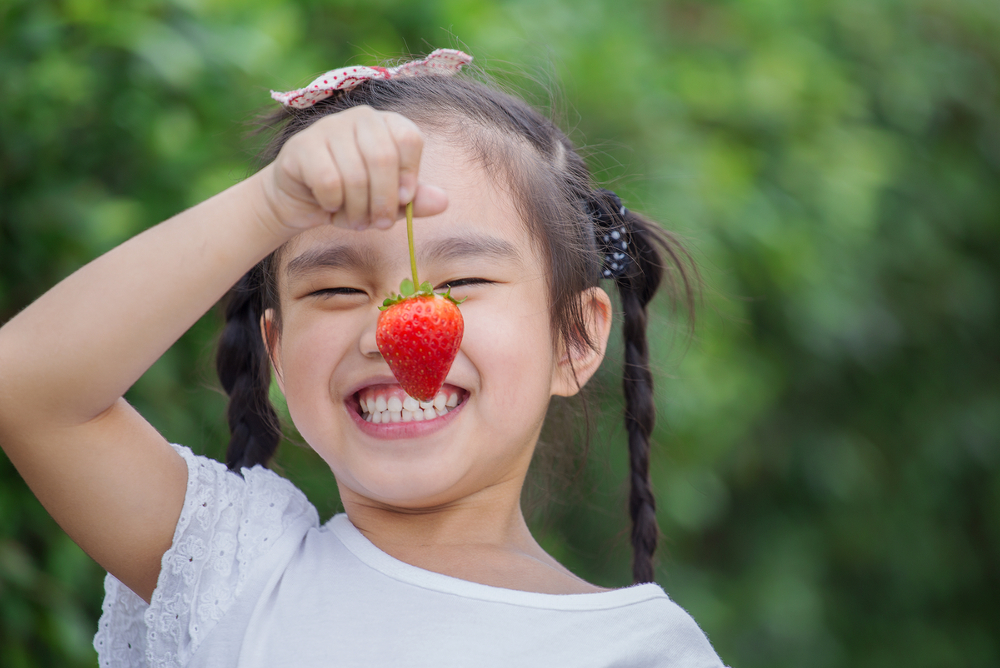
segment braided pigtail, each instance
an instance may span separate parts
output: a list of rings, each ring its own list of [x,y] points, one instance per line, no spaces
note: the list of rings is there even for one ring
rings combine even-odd
[[[226,456],[227,467],[234,471],[260,464],[266,466],[275,453],[281,438],[280,422],[269,398],[270,368],[268,353],[261,336],[260,319],[264,309],[264,284],[263,271],[259,265],[243,276],[231,290],[225,313],[226,323],[219,342],[216,365],[220,380],[229,397],[227,416],[231,434]]]
[[[649,269],[645,271],[638,267],[633,276],[623,276],[617,280],[624,315],[623,336],[625,356],[623,378],[623,388],[625,400],[625,423],[628,436],[630,484],[629,511],[632,522],[631,539],[633,550],[633,582],[651,582],[654,578],[653,557],[657,544],[659,531],[655,513],[655,503],[649,472],[650,437],[655,423],[655,406],[653,398],[653,381],[650,369],[646,334],[647,320],[647,305],[661,278],[661,268],[654,263],[646,261]],[[642,234],[635,230],[631,234],[637,266],[641,260]],[[656,253],[646,244],[648,254]]]
[[[623,387],[625,402],[625,424],[628,435],[630,482],[629,511],[632,522],[631,539],[633,550],[633,579],[635,583],[654,581],[654,556],[659,534],[654,497],[649,472],[650,440],[655,422],[655,406],[647,338],[648,305],[666,276],[675,305],[680,297],[686,305],[689,316],[693,317],[694,291],[689,275],[694,271],[692,259],[673,237],[639,215],[624,208],[614,192],[600,190],[593,193],[589,208],[597,227],[598,240],[603,261],[602,275],[615,281],[619,291],[624,318],[623,329],[624,353]]]

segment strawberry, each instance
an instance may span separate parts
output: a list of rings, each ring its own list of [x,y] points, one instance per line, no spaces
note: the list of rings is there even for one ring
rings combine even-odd
[[[429,283],[422,284],[417,290],[409,279],[405,279],[401,287],[401,295],[388,298],[383,304],[376,327],[376,344],[394,375],[407,394],[420,401],[432,401],[442,386],[460,347],[464,329],[464,322],[456,301],[447,293],[443,295],[434,293]]]
[[[400,286],[400,294],[388,297],[381,307],[376,329],[376,342],[379,350],[402,387],[410,396],[420,401],[432,401],[442,386],[460,347],[464,329],[464,321],[456,300],[450,296],[450,290],[444,294],[436,294],[429,282],[418,282],[412,234],[412,202],[406,206],[408,241],[413,279],[404,279]]]

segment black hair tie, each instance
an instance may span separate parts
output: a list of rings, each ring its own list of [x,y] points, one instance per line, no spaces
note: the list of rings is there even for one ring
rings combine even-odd
[[[601,274],[603,278],[616,279],[626,275],[632,260],[629,251],[631,235],[626,218],[627,211],[616,194],[610,190],[596,189],[587,202],[588,213],[595,225],[595,234],[597,246],[602,258]]]

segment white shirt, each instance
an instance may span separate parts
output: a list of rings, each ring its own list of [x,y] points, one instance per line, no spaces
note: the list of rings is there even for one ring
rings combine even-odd
[[[511,590],[474,583],[417,568],[391,557],[369,542],[342,513],[321,526],[315,509],[289,481],[262,467],[243,470],[243,478],[228,471],[222,464],[175,445],[190,467],[183,509],[149,606],[109,574],[99,629],[94,641],[101,667],[193,667],[432,666],[436,668],[451,666],[605,666],[722,667],[721,661],[694,620],[654,583],[599,593],[558,595]]]

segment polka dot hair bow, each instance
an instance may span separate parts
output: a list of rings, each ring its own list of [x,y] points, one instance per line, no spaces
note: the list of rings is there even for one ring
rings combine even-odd
[[[618,196],[612,191],[600,189],[594,192],[587,204],[588,212],[595,225],[595,235],[598,249],[602,259],[602,278],[615,279],[625,275],[631,262],[629,251],[631,237],[625,217],[627,213]]]
[[[438,49],[423,59],[413,61],[391,68],[372,66],[351,66],[329,71],[317,78],[306,87],[288,92],[271,91],[272,98],[288,108],[304,109],[343,90],[348,90],[368,80],[379,80],[426,75],[452,75],[474,59],[467,54],[453,49]]]

